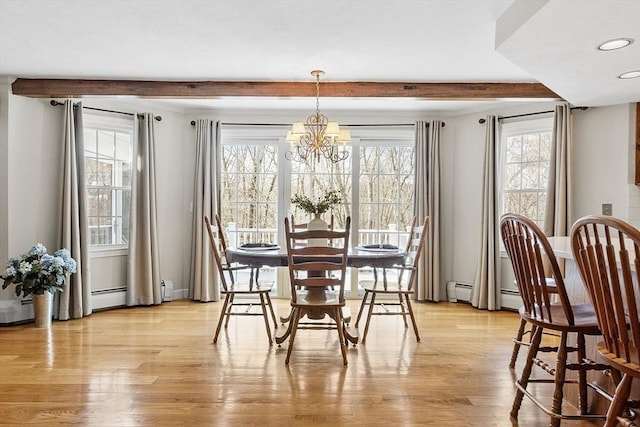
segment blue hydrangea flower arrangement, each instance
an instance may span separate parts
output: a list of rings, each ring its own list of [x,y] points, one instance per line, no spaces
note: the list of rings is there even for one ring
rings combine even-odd
[[[16,284],[15,295],[26,297],[32,294],[42,294],[46,291],[53,293],[63,290],[63,286],[69,274],[76,272],[77,265],[67,249],[59,249],[52,255],[47,253],[46,247],[38,242],[30,251],[16,258],[9,259],[6,270],[0,276],[3,281],[2,289],[6,288],[11,284]]]

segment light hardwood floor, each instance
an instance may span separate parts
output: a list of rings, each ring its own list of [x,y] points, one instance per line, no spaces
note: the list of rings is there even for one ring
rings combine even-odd
[[[348,348],[349,366],[343,367],[335,331],[299,331],[290,366],[285,366],[286,346],[268,345],[262,320],[258,317],[233,318],[216,345],[211,343],[220,304],[178,300],[150,308],[128,308],[99,312],[84,319],[54,323],[50,331],[36,329],[30,324],[0,328],[0,425],[166,426],[251,426],[327,425],[372,426],[547,426],[549,418],[525,399],[517,423],[508,418],[514,392],[514,371],[508,369],[513,337],[519,319],[516,313],[478,311],[463,303],[414,304],[423,342],[417,343],[411,329],[405,329],[399,317],[374,317],[366,344]],[[288,312],[288,300],[274,300],[279,313]],[[563,426],[578,427],[599,425],[593,423],[564,421]],[[357,301],[348,301],[353,315],[357,312]],[[521,369],[522,353],[515,372]]]

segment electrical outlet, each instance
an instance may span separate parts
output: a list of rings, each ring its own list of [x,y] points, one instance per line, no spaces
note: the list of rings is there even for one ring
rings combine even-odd
[[[612,214],[612,204],[610,203],[605,203],[607,204],[602,204],[602,215],[606,215],[611,216]]]

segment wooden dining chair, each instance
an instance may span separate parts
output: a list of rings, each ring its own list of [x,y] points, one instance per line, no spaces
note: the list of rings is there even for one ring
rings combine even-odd
[[[500,222],[501,236],[510,259],[523,304],[519,311],[521,318],[532,327],[532,334],[526,361],[520,377],[515,383],[517,389],[510,416],[516,419],[525,395],[537,406],[550,416],[550,426],[556,427],[560,425],[562,419],[604,419],[603,415],[588,414],[587,389],[601,390],[588,382],[586,375],[589,370],[607,370],[609,366],[595,363],[586,359],[585,336],[600,334],[593,307],[587,303],[573,303],[569,300],[557,260],[545,235],[533,221],[523,216],[515,214],[504,214]],[[566,377],[568,371],[577,371],[577,381],[579,398],[578,407],[580,413],[575,415],[563,413],[563,407],[565,385],[577,382]],[[530,383],[554,383],[551,407],[545,404],[529,388]],[[542,345],[542,336],[548,331],[558,333],[557,345]],[[558,298],[554,298],[549,290],[549,282],[545,267],[546,259]],[[531,374],[534,366],[540,367],[542,371],[550,374],[551,378],[532,378]],[[555,353],[555,362],[548,363],[549,357],[544,357],[545,353]],[[569,333],[576,337],[576,345],[572,346],[568,342]],[[568,353],[575,354],[576,358],[569,358]]]
[[[373,281],[361,281],[360,285],[364,290],[364,294],[355,323],[357,328],[365,307],[368,307],[367,316],[364,332],[362,336],[362,343],[365,343],[372,316],[402,316],[406,328],[408,328],[407,316],[410,317],[417,342],[420,342],[420,336],[411,303],[411,298],[414,292],[415,283],[417,279],[418,266],[423,252],[429,218],[425,217],[422,225],[417,225],[417,217],[413,217],[407,244],[405,262],[401,265],[382,269],[382,281],[376,273]],[[396,270],[398,279],[390,283],[387,278],[387,270]],[[382,295],[397,296],[397,302],[391,299],[377,298]]]
[[[574,223],[571,233],[572,251],[580,274],[595,309],[596,315],[602,334],[602,340],[597,345],[597,350],[611,366],[613,380],[617,384],[613,398],[607,413],[605,427],[624,426],[636,426],[638,421],[633,422],[628,416],[635,413],[631,410],[640,407],[640,401],[628,402],[632,381],[640,377],[640,291],[638,287],[640,283],[640,231],[622,220],[608,216],[586,216]]]
[[[291,305],[289,342],[285,364],[289,364],[297,331],[303,329],[337,329],[344,365],[348,364],[347,358],[346,327],[343,316],[343,309],[345,305],[345,283],[351,219],[347,217],[344,230],[310,230],[295,231],[289,219],[285,217],[285,229],[289,277],[291,288]],[[332,246],[308,246],[309,239],[324,239],[333,241]],[[326,315],[330,320],[325,322]]]
[[[221,252],[222,246],[221,238],[222,232],[219,227],[213,227],[208,217],[204,216],[205,224],[209,237],[214,260],[219,274],[220,291],[224,298],[213,340],[214,345],[216,343],[223,323],[226,330],[231,316],[263,316],[269,342],[272,343],[272,334],[269,319],[269,313],[273,320],[275,329],[277,326],[277,322],[270,296],[273,284],[272,282],[249,281],[248,283],[227,281],[227,276],[233,276],[235,270],[222,264],[225,257]],[[257,295],[259,303],[245,298]],[[258,313],[251,309],[259,305],[261,309]],[[244,307],[244,310],[235,310],[236,307]],[[237,295],[241,298],[236,300]]]

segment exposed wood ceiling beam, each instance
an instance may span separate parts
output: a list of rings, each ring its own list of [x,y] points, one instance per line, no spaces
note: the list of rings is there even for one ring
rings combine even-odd
[[[307,82],[251,82],[229,81],[197,81],[185,82],[163,81],[109,80],[50,79],[27,79],[19,78],[12,85],[12,94],[31,97],[55,97],[112,96],[133,96],[155,98],[204,98],[229,97],[315,97],[316,92],[315,83]],[[537,98],[560,99],[558,95],[540,83],[414,83],[392,82],[322,82],[321,87],[321,97],[346,97],[363,98],[374,97],[417,98],[435,100],[469,100],[511,98]]]

